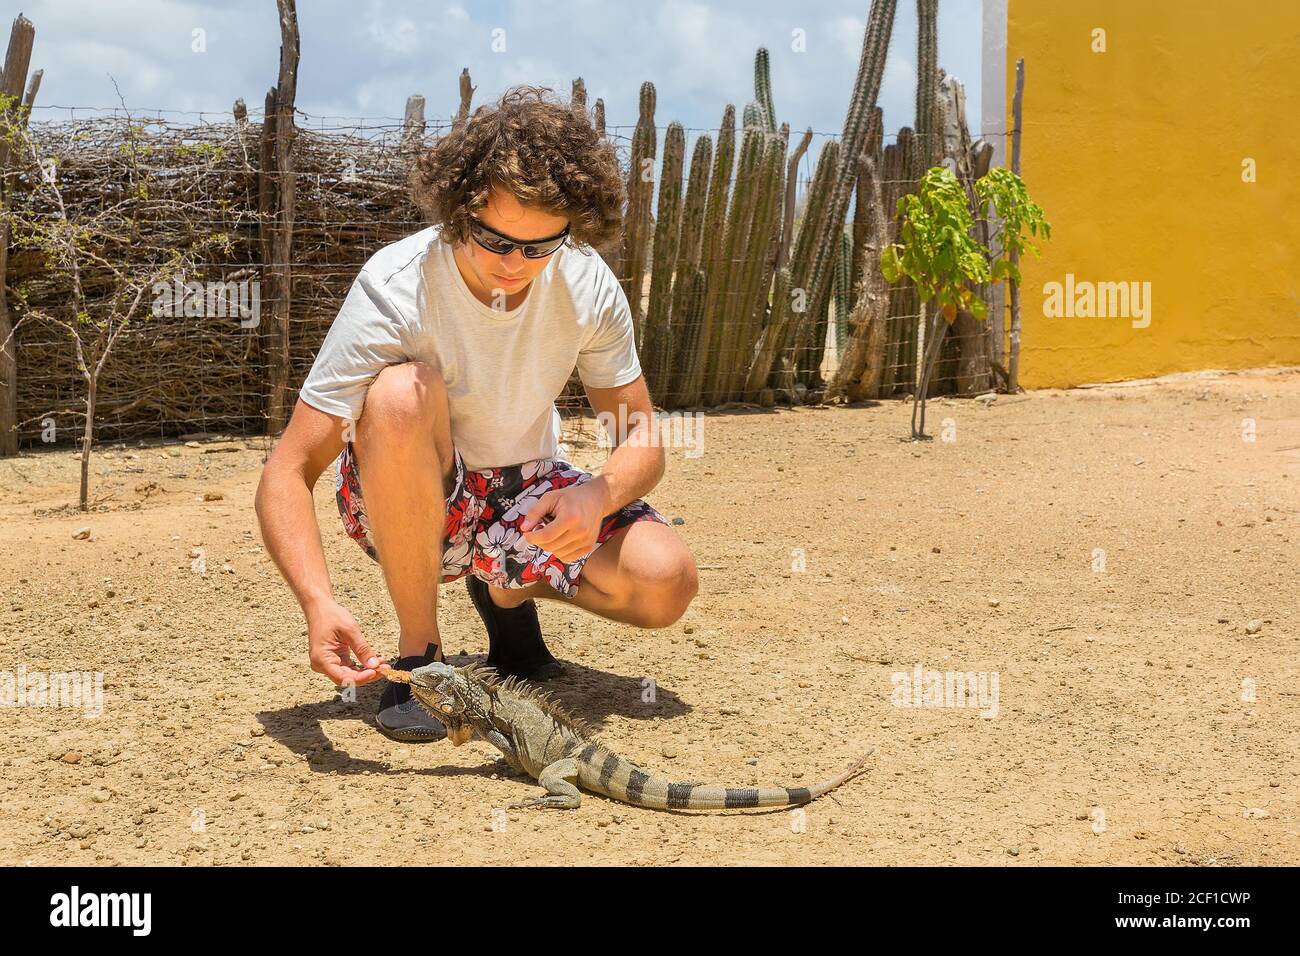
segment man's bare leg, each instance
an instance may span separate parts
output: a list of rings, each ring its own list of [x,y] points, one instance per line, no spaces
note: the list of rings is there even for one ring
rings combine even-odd
[[[644,628],[666,627],[680,618],[698,590],[698,574],[694,560],[685,544],[670,527],[655,521],[637,521],[615,533],[593,552],[584,565],[575,598],[567,599],[543,581],[518,589],[490,589],[490,596],[498,606],[513,607],[531,598],[553,599],[571,603],[604,618]]]
[[[370,386],[354,443],[370,531],[400,626],[399,654],[403,657],[423,654],[430,642],[438,647],[436,660],[442,660],[442,648],[437,619],[437,599],[442,567],[442,540],[445,523],[445,498],[453,479],[453,457],[446,389],[439,372],[427,364],[415,362],[385,367]],[[444,476],[442,489],[430,476],[440,473]]]

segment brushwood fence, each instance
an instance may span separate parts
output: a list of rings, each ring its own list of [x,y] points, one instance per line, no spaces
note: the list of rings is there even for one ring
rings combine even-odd
[[[299,114],[295,114],[295,186],[286,371],[269,322],[250,322],[233,308],[213,310],[211,294],[157,309],[123,332],[100,378],[95,428],[99,440],[120,441],[208,433],[262,434],[267,430],[269,385],[279,372],[290,382],[289,405],[358,270],[371,253],[425,226],[406,189],[414,154],[451,124],[432,124],[413,135],[409,118],[364,120]],[[862,261],[854,252],[869,227],[864,221],[846,225],[833,267],[832,290],[814,315],[801,314],[775,345],[767,338],[777,297],[789,295],[774,274],[775,245],[730,245],[725,215],[719,243],[694,254],[695,282],[664,266],[673,254],[659,223],[672,215],[663,186],[656,194],[659,212],[638,225],[630,209],[629,229],[642,229],[644,260],[628,268],[629,246],[601,251],[621,277],[636,319],[639,347],[656,404],[671,409],[820,401],[845,349]],[[207,289],[255,290],[263,317],[275,306],[265,278],[270,205],[260,173],[266,158],[263,123],[239,109],[233,115],[37,107],[30,126],[34,140],[61,159],[58,171],[70,219],[115,199],[123,176],[123,124],[132,123],[148,169],[149,188],[184,198],[187,217],[145,224],[155,237],[180,243],[205,232],[228,236],[227,252],[200,264],[186,279]],[[66,333],[49,323],[31,322],[17,329],[17,421],[20,445],[75,438],[84,424],[84,383]],[[888,288],[888,334],[876,397],[907,396],[915,390],[922,323],[914,289],[900,282]],[[958,325],[950,332],[931,393],[981,391],[991,385],[987,364],[971,358],[985,353],[986,330]],[[21,289],[28,306],[56,313],[64,307],[66,278],[31,249],[11,248],[7,276],[11,314],[20,312],[13,290]],[[873,146],[883,209],[892,210],[899,196],[916,187],[916,136],[906,127],[882,149],[878,122]],[[757,146],[745,146],[716,203],[735,216],[747,201],[746,163],[753,169],[761,147],[771,148],[768,169],[786,171],[785,130]],[[787,268],[813,253],[796,241],[801,224],[814,215],[818,184],[805,142],[791,171],[799,203],[794,210],[794,241],[785,253]],[[673,124],[654,131],[665,136],[664,164],[680,188],[685,131]],[[607,127],[605,134],[634,169],[637,128]],[[586,401],[575,376],[559,402],[566,415],[580,413]],[[816,133],[819,173],[825,178],[838,138]],[[735,130],[695,130],[697,158],[710,144]],[[684,206],[705,206],[709,190],[688,180]],[[754,361],[766,340],[770,368],[754,381]],[[39,216],[52,211],[22,207],[22,184],[13,189],[16,213]],[[731,308],[738,299],[758,288],[758,311]],[[131,256],[130,242],[96,251],[104,257]],[[705,342],[698,335],[707,308],[713,321]],[[92,283],[86,294],[92,307],[101,293]],[[768,195],[769,218],[781,205]],[[780,176],[781,199],[790,183]],[[891,240],[898,224],[889,215]]]

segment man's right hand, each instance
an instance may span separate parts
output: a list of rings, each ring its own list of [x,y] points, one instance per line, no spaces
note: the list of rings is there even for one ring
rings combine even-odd
[[[375,654],[363,636],[357,623],[349,611],[338,604],[331,602],[307,614],[309,653],[312,670],[327,676],[337,685],[351,684],[357,686],[363,685],[379,678],[378,666],[386,662],[384,658]],[[355,663],[353,656],[362,663]]]

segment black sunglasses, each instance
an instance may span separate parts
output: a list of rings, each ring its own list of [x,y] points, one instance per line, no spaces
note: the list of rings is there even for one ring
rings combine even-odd
[[[504,235],[490,228],[477,219],[469,216],[471,235],[478,244],[488,251],[501,256],[509,255],[516,249],[520,249],[525,258],[536,259],[547,257],[559,249],[565,242],[571,227],[567,225],[564,230],[555,236],[536,240],[520,241]]]

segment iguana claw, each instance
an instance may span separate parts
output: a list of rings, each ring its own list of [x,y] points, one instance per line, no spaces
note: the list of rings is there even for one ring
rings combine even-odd
[[[580,798],[567,795],[542,795],[506,805],[508,809],[528,809],[537,807],[561,809],[573,809],[579,805]]]

